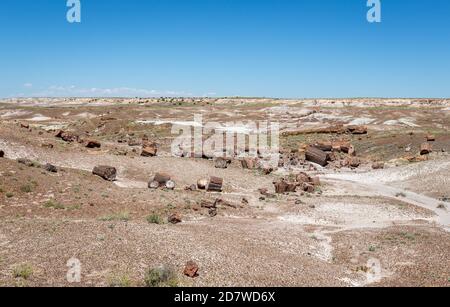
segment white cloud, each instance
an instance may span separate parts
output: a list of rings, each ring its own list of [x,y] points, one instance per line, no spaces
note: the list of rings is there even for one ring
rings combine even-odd
[[[23,86],[27,88],[29,88],[33,87],[33,84],[31,83],[25,83]]]
[[[31,96],[40,97],[149,97],[172,96],[182,96],[187,97],[196,95],[189,92],[179,91],[161,91],[127,87],[105,88],[99,88],[95,87],[89,88],[81,88],[73,85],[69,86],[63,86],[53,85],[44,90],[32,94]]]

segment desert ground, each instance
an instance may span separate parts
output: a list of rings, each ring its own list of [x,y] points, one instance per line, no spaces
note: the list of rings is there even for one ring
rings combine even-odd
[[[245,98],[166,98],[132,99],[116,98],[29,98],[0,100],[0,251],[0,286],[148,286],[148,272],[159,267],[173,272],[171,281],[158,286],[341,286],[450,286],[450,99],[310,99],[296,100]],[[214,158],[173,152],[171,146],[178,135],[171,132],[172,124],[194,127],[194,114],[201,114],[204,122],[235,123],[224,130],[250,136],[256,132],[246,122],[267,121],[280,123],[280,160],[277,166],[268,168],[259,157],[243,158],[236,153],[224,158]],[[73,283],[67,279],[68,261],[75,258],[81,262],[81,281]],[[106,165],[117,170],[115,178],[93,174],[93,168]],[[160,185],[149,187],[160,174],[170,176]],[[209,189],[215,176],[223,181],[221,189]],[[315,150],[324,161],[311,159],[311,150]]]

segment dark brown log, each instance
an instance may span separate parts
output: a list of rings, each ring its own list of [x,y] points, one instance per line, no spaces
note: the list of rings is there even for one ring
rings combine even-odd
[[[423,143],[421,146],[420,154],[422,155],[426,155],[431,153],[433,151],[432,149],[432,145],[429,143]]]
[[[313,162],[322,166],[326,166],[328,163],[329,159],[329,155],[325,152],[317,148],[313,147],[309,147],[306,152],[306,160],[312,162]]]
[[[218,177],[211,177],[208,184],[207,189],[207,191],[220,192],[222,192],[223,183],[223,179]]]
[[[146,157],[153,157],[157,155],[157,145],[154,143],[144,143],[142,153],[141,151],[141,156]]]
[[[355,125],[349,125],[351,126],[347,126],[347,128],[346,128],[349,133],[357,135],[366,134],[368,133],[368,128],[367,126]]]
[[[163,186],[165,186],[167,182],[171,180],[171,176],[167,174],[161,173],[157,173],[151,181],[154,181],[159,183],[160,187]]]
[[[289,192],[295,192],[297,187],[297,184],[287,183],[286,181],[282,180],[281,181],[274,183],[275,187],[275,190],[277,194],[283,194]]]
[[[333,146],[331,142],[321,142],[317,143],[313,146],[323,151],[331,151],[333,147]]]

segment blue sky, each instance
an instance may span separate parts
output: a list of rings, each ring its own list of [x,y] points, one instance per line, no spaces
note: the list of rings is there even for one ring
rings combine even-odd
[[[1,0],[0,5],[0,68],[0,97],[21,96],[158,96],[183,95],[293,97],[450,97],[450,0],[382,0],[382,23],[372,25],[366,21],[366,0],[82,0],[82,24],[69,24],[66,19],[66,0]]]

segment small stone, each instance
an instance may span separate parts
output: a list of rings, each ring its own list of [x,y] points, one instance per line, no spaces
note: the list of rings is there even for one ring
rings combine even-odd
[[[51,164],[47,163],[43,168],[45,170],[52,173],[57,173],[58,169],[57,171],[57,167]]]
[[[101,148],[101,143],[99,141],[93,140],[87,140],[86,143],[86,148],[91,148],[89,149],[97,148]]]
[[[208,179],[200,179],[199,181],[198,179],[197,185],[198,189],[203,190],[205,190],[208,184]]]
[[[183,273],[186,277],[187,276],[191,278],[194,278],[200,275],[198,274],[199,268],[197,264],[193,261],[188,261],[186,265]]]
[[[217,216],[217,208],[210,208],[208,212],[210,216],[210,217],[214,217]]]
[[[170,180],[166,182],[165,187],[169,190],[174,190],[176,185],[174,181]]]
[[[108,181],[115,181],[116,179],[117,172],[116,168],[108,166],[98,166],[93,169],[93,174],[98,176]]]
[[[151,181],[148,186],[150,189],[158,189],[160,185],[157,181]]]
[[[168,222],[172,224],[177,224],[182,222],[182,219],[180,214],[176,213],[175,213],[171,215],[170,215],[168,219]]]

